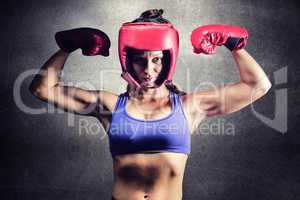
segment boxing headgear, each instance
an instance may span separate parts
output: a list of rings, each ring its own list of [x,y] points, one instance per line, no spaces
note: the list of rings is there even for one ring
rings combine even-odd
[[[179,38],[177,30],[176,30],[171,23],[163,24],[152,22],[139,22],[133,23],[129,22],[122,25],[119,31],[119,57],[122,69],[121,77],[127,81],[128,83],[138,87],[140,87],[140,84],[133,77],[128,70],[127,58],[128,60],[127,50],[132,49],[150,51],[163,51],[167,50],[170,54],[170,60],[167,73],[166,72],[165,77],[163,80],[158,86],[162,84],[166,80],[171,81],[174,72],[179,49]]]

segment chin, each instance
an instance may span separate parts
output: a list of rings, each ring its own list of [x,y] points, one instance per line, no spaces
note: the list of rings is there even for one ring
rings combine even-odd
[[[144,88],[148,88],[149,89],[157,87],[156,86],[156,84],[154,83],[143,83],[142,81],[141,86]]]

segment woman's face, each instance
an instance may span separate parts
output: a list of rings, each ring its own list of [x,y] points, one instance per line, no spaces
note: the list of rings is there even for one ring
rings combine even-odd
[[[162,62],[163,56],[163,52],[161,51],[141,51],[139,52],[134,54],[131,61],[133,69],[140,83],[146,87],[154,87],[155,85],[155,81],[159,76],[163,66]]]

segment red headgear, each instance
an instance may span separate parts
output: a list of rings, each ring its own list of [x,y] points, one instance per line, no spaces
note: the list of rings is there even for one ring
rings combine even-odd
[[[128,67],[126,63],[127,57],[127,49],[130,48],[140,50],[147,50],[151,51],[160,50],[158,51],[168,50],[170,53],[170,64],[169,69],[166,75],[165,80],[172,80],[172,76],[175,70],[176,59],[177,59],[179,48],[179,38],[177,30],[173,26],[172,24],[163,24],[151,22],[144,22],[130,23],[131,22],[123,24],[119,31],[119,57],[122,68],[122,72],[121,77],[127,81],[130,84],[140,87],[139,83],[132,76],[128,71]]]

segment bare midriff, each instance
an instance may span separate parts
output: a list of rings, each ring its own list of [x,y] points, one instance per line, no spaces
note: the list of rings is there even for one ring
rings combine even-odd
[[[113,157],[114,175],[114,181],[112,195],[112,199],[119,200],[182,200],[182,185],[185,167],[188,156],[186,154],[167,152],[157,152],[155,153],[144,153],[120,155]]]

